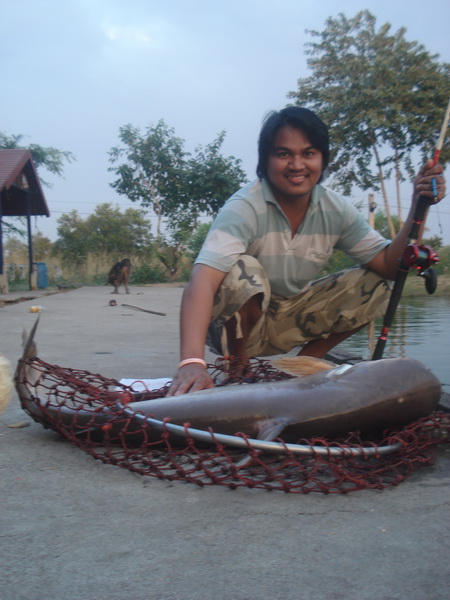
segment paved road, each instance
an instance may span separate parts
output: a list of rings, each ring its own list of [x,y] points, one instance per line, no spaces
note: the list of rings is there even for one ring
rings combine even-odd
[[[29,420],[16,399],[0,418],[1,546],[0,596],[2,600],[215,600],[266,600],[443,600],[449,597],[450,451],[440,448],[436,465],[419,471],[401,485],[381,492],[365,491],[344,495],[294,495],[245,489],[231,491],[222,487],[199,488],[189,484],[166,482],[102,464],[35,423],[16,430],[8,425]],[[87,370],[120,379],[171,376],[178,361],[178,312],[182,288],[175,286],[132,287],[130,295],[111,296],[107,287],[86,287],[52,295],[17,294],[6,297],[27,296],[25,301],[0,307],[0,350],[14,366],[21,353],[20,342],[22,327],[30,328],[36,316],[28,311],[31,305],[44,305],[37,338],[40,357],[50,363]],[[166,313],[164,317],[125,307],[121,303]],[[109,306],[110,299],[116,299],[118,306]]]

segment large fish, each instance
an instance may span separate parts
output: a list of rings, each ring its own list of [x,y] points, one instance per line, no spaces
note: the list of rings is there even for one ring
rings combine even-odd
[[[31,361],[20,360],[16,372],[16,387],[24,409],[40,422],[51,427],[53,422],[72,427],[80,436],[86,433],[99,439],[106,433],[110,442],[124,434],[130,443],[141,443],[143,439],[149,440],[160,439],[160,432],[144,422],[145,431],[142,435],[142,419],[129,419],[135,413],[147,415],[159,420],[169,419],[171,423],[182,425],[189,423],[192,428],[230,435],[241,433],[262,440],[281,438],[285,441],[297,441],[302,438],[341,436],[352,431],[364,433],[380,432],[387,428],[402,426],[429,414],[437,408],[441,393],[441,383],[421,362],[407,358],[396,358],[361,363],[351,366],[330,368],[324,364],[325,370],[309,375],[274,382],[224,386],[172,397],[131,402],[126,404],[127,419],[123,418],[122,406],[123,395],[117,394],[119,410],[111,404],[92,410],[56,406],[40,396],[39,385],[31,392],[28,383],[38,380]],[[24,353],[24,357],[37,353],[33,350],[32,333]]]

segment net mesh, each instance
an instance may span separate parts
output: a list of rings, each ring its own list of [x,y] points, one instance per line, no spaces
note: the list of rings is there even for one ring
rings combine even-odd
[[[450,413],[438,411],[399,430],[386,431],[376,440],[363,439],[357,432],[340,439],[321,439],[298,440],[298,445],[309,446],[307,455],[295,453],[287,443],[276,453],[257,450],[245,435],[237,434],[246,441],[245,448],[237,449],[218,441],[213,430],[208,429],[214,441],[206,446],[189,435],[187,423],[184,428],[186,436],[175,440],[164,427],[156,442],[149,434],[152,426],[147,422],[137,422],[125,405],[130,401],[164,398],[166,387],[135,394],[130,387],[97,374],[48,364],[37,358],[22,361],[16,375],[16,383],[22,407],[35,420],[102,462],[121,467],[142,475],[170,481],[180,480],[201,486],[220,485],[235,489],[241,487],[297,493],[345,493],[365,489],[381,489],[397,485],[419,468],[434,463],[437,445],[450,442]],[[264,382],[284,379],[288,376],[272,367],[266,360],[251,359],[251,381]],[[207,366],[216,385],[249,382],[249,378],[232,379],[228,376],[230,360],[218,359],[215,364]],[[383,454],[380,449],[392,445],[399,445],[395,451]],[[110,413],[103,423],[100,418],[106,411]],[[364,453],[368,448],[372,454]]]

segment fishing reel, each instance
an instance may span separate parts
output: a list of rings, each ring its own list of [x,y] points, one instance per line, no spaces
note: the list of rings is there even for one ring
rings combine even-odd
[[[433,294],[437,286],[437,277],[432,266],[440,261],[436,252],[431,247],[422,245],[410,244],[405,249],[402,259],[404,265],[408,267],[414,267],[418,272],[418,276],[425,278],[425,286],[428,293]]]

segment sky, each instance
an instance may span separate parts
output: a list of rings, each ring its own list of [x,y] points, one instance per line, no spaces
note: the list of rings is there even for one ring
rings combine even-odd
[[[254,179],[257,159],[256,144],[262,120],[268,111],[281,109],[289,103],[288,92],[297,90],[297,79],[310,76],[304,45],[314,39],[306,30],[323,31],[327,18],[343,13],[348,19],[367,8],[377,19],[377,27],[390,22],[392,33],[405,26],[407,39],[421,43],[442,62],[450,62],[448,30],[450,7],[448,0],[435,0],[428,5],[421,0],[342,0],[284,0],[280,3],[273,0],[18,0],[0,0],[2,31],[0,38],[0,131],[8,135],[22,134],[24,145],[32,143],[72,152],[77,160],[64,166],[64,179],[42,171],[41,176],[53,186],[43,190],[52,216],[33,218],[33,233],[40,232],[54,241],[57,237],[57,219],[74,209],[84,218],[93,213],[96,205],[107,202],[124,209],[138,206],[113,190],[114,173],[108,171],[108,151],[119,144],[119,129],[127,123],[144,130],[162,119],[184,140],[186,150],[193,152],[197,146],[210,144],[221,130],[227,132],[221,154],[239,158],[249,179]],[[446,200],[431,210],[427,222],[430,235],[439,235],[450,245],[450,200]],[[356,202],[367,202],[368,193],[355,190],[350,198]],[[381,195],[374,198],[382,206]],[[403,193],[405,204],[410,192]]]

